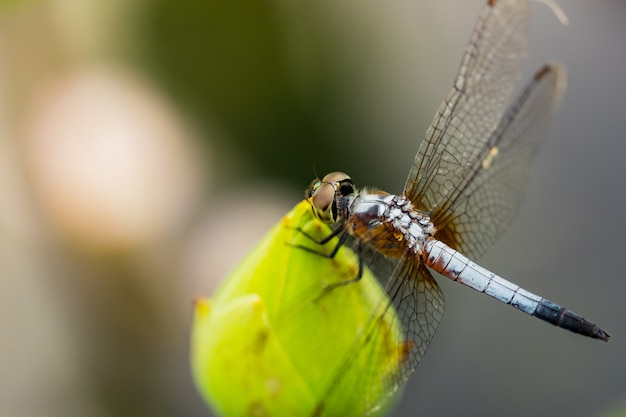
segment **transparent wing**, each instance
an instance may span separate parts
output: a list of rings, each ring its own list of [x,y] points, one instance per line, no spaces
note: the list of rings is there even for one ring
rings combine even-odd
[[[402,324],[402,333],[404,337],[401,348],[398,352],[398,360],[402,363],[397,372],[391,375],[383,388],[382,392],[373,393],[372,398],[378,398],[380,394],[388,395],[404,383],[415,370],[421,361],[443,316],[444,306],[444,296],[439,286],[425,265],[412,263],[403,265],[398,274],[391,279],[388,285],[390,297]]]
[[[430,217],[438,229],[435,237],[469,256],[476,257],[482,255],[505,230],[518,212],[529,175],[532,160],[545,136],[551,114],[558,105],[566,84],[565,68],[557,64],[550,64],[541,68],[504,115],[496,130],[489,136],[481,151],[474,160],[468,162],[462,176],[448,194],[448,200],[436,207]]]
[[[404,194],[421,210],[431,212],[450,199],[450,195],[458,186],[459,179],[467,178],[466,169],[467,165],[478,158],[487,141],[494,131],[511,97],[518,79],[520,67],[527,54],[529,10],[529,0],[489,0],[482,12],[465,51],[452,91],[440,107],[417,154],[404,189]]]
[[[393,351],[384,353],[394,365],[384,380],[380,381],[380,375],[362,375],[357,386],[351,388],[360,393],[367,414],[377,411],[382,403],[400,387],[416,369],[425,353],[443,316],[444,306],[444,298],[440,288],[427,268],[422,264],[411,259],[404,259],[411,262],[400,263],[379,257],[377,262],[371,268],[376,271],[376,275],[390,277],[385,287],[389,297],[378,305],[364,329],[355,342],[342,365],[332,380],[317,409],[320,413],[327,409],[335,412],[339,410],[339,415],[352,415],[352,411],[342,404],[342,399],[334,395],[345,382],[343,375],[350,372],[350,368],[356,364],[370,361],[370,356],[379,357],[381,352],[363,348],[367,345],[382,349],[389,346],[388,339],[394,339],[393,345],[398,347]],[[400,328],[392,328],[387,326],[384,318],[390,308],[395,308],[399,319]],[[395,272],[386,274],[382,271],[395,265]]]

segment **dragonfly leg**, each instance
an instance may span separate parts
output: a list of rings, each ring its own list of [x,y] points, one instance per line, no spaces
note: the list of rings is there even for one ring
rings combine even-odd
[[[337,243],[334,247],[330,253],[325,253],[317,250],[308,246],[298,244],[294,244],[287,242],[287,244],[293,247],[301,249],[306,251],[323,257],[332,259],[336,255],[338,251],[344,244],[348,236],[348,235],[342,227],[333,230],[329,235],[322,239],[318,240],[299,227],[295,229],[302,234],[302,235],[316,244],[321,246],[327,243],[332,239],[338,235],[340,235]]]
[[[329,254],[304,245],[288,244],[295,248],[301,249],[325,258],[331,259],[335,257],[339,250],[345,243],[348,237],[348,233],[346,233],[343,227],[336,228],[329,235],[322,239],[318,240],[300,228],[298,227],[296,230],[313,242],[319,245],[323,245],[328,242],[333,238],[339,235],[337,243],[333,248]],[[363,275],[364,263],[363,258],[361,255],[361,242],[359,241],[357,249],[356,249],[359,262],[357,275],[353,278],[342,281],[329,284],[324,287],[322,292],[319,296],[315,298],[314,302],[318,302],[328,294],[337,288],[352,284],[359,281]]]
[[[334,290],[340,287],[353,284],[360,281],[361,277],[362,278],[364,266],[363,256],[361,256],[361,245],[360,241],[357,250],[357,254],[359,261],[358,270],[357,275],[353,278],[330,284],[326,285],[323,289],[321,294],[313,301],[317,303],[324,297],[329,294]]]

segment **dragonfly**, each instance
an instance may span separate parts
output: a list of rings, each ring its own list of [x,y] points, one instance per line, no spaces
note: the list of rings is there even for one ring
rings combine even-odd
[[[338,237],[335,249],[324,256],[331,257],[344,245],[351,244],[359,258],[359,273],[352,279],[327,286],[324,293],[341,291],[341,287],[357,283],[364,267],[390,272],[377,273],[389,297],[372,314],[370,321],[354,344],[354,348],[329,384],[328,395],[332,396],[333,387],[341,383],[341,375],[349,369],[361,350],[381,328],[375,324],[391,307],[395,309],[402,323],[402,340],[398,342],[398,368],[385,382],[370,381],[367,374],[362,377],[363,398],[369,410],[376,410],[383,398],[396,390],[414,371],[420,362],[441,320],[444,307],[444,297],[430,270],[492,297],[529,315],[570,331],[607,342],[610,336],[606,331],[567,308],[522,288],[469,260],[480,256],[502,235],[517,213],[528,178],[530,165],[546,135],[551,115],[558,106],[565,88],[566,74],[564,67],[556,62],[542,66],[512,100],[528,44],[529,0],[488,0],[472,33],[451,91],[439,108],[416,155],[401,196],[374,189],[358,190],[349,176],[342,172],[334,172],[312,182],[305,194],[315,217],[330,226],[328,237],[316,243],[323,244]],[[325,407],[324,400],[318,405],[315,415],[322,415]]]

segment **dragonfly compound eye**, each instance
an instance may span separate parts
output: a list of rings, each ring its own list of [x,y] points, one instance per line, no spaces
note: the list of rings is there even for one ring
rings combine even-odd
[[[325,223],[335,223],[337,216],[337,209],[335,199],[335,187],[333,183],[322,182],[320,185],[312,190],[312,194],[309,200],[311,202],[314,215],[321,221]]]
[[[346,181],[347,181],[351,182],[351,178],[346,173],[340,172],[333,172],[328,174],[320,181],[323,183],[342,183]]]
[[[324,177],[322,180],[314,180],[307,190],[306,195],[313,207],[314,215],[321,221],[325,223],[336,223],[338,218],[337,201],[338,198],[349,196],[355,192],[354,184],[349,176],[342,172],[332,172]]]
[[[322,181],[319,179],[314,179],[309,186],[305,191],[305,199],[310,199],[314,194],[318,188],[322,185]]]

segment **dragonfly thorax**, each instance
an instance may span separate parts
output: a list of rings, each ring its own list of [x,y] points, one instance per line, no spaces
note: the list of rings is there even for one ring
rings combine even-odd
[[[414,209],[411,203],[406,197],[388,194],[380,191],[371,193],[364,192],[355,197],[348,209],[348,214],[346,222],[346,227],[350,233],[360,240],[372,245],[380,252],[388,256],[399,258],[410,252],[410,256],[421,255],[425,240],[435,234],[435,228],[429,217],[421,214]]]

